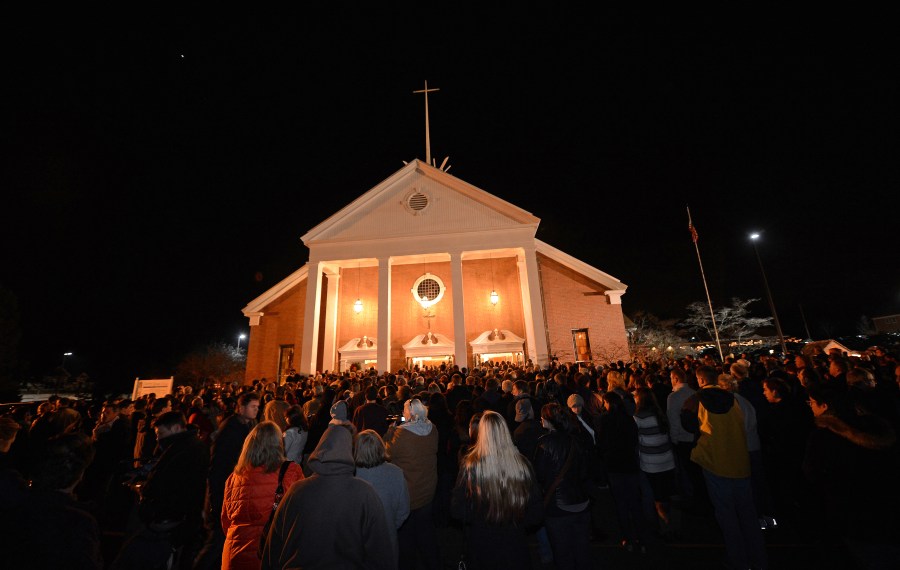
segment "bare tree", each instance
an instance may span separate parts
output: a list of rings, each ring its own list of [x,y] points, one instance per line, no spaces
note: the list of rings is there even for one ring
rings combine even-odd
[[[244,352],[227,343],[221,342],[211,344],[186,356],[176,367],[175,378],[177,384],[198,387],[210,381],[225,384],[236,381],[242,381],[244,375],[246,360]]]
[[[730,338],[740,340],[754,333],[762,327],[772,325],[773,317],[750,317],[748,306],[761,299],[749,299],[745,300],[735,297],[731,299],[731,305],[722,307],[715,310],[716,324],[720,338]],[[690,316],[677,325],[692,332],[705,334],[706,338],[711,340],[715,338],[708,304],[701,302],[693,302],[686,307]]]
[[[630,342],[631,357],[636,360],[653,361],[674,356],[679,357],[694,352],[692,348],[675,330],[676,321],[672,320],[667,321],[661,320],[653,314],[642,311],[638,311],[630,317],[635,326],[631,335]]]

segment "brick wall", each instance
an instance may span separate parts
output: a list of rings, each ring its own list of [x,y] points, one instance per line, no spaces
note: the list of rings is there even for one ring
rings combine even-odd
[[[563,362],[575,360],[571,329],[587,328],[594,361],[602,362],[627,358],[627,342],[621,305],[610,305],[600,285],[546,257],[539,255],[551,354],[556,354]],[[463,260],[462,265],[467,343],[483,332],[495,328],[506,329],[525,339],[525,329],[518,269],[515,257],[492,259]],[[431,330],[454,340],[453,289],[450,262],[433,262],[426,264],[396,265],[392,267],[392,284],[391,371],[406,366],[402,345],[429,329],[421,307],[414,299],[410,290],[418,278],[426,271],[440,278],[446,288],[443,298],[433,308],[434,317],[429,319]],[[245,382],[260,378],[273,379],[277,377],[280,346],[293,344],[295,368],[301,357],[307,284],[305,280],[264,308],[260,325],[251,327]],[[336,348],[364,335],[378,339],[378,267],[345,268],[340,279],[336,329]],[[489,298],[492,287],[500,296],[499,304],[491,306]],[[363,312],[355,313],[352,306],[358,296],[363,302]],[[472,360],[471,347],[467,344],[467,363],[457,363],[468,367]]]
[[[628,352],[627,338],[621,305],[609,303],[609,298],[602,294],[606,289],[582,275],[542,255],[537,255],[540,266],[547,324],[549,330],[550,354],[558,356],[561,362],[573,362],[575,358],[572,329],[587,329],[593,360],[600,362],[627,358]]]
[[[264,315],[257,326],[251,326],[248,350],[245,383],[249,383],[256,379],[266,378],[271,381],[277,379],[280,349],[282,345],[294,345],[294,357],[295,369],[300,359],[304,321],[303,316],[308,281],[304,280],[263,309]]]

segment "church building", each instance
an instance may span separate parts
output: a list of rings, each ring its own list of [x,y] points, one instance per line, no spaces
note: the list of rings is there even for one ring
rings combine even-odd
[[[443,364],[469,368],[489,360],[547,365],[552,358],[564,362],[605,362],[628,358],[628,345],[621,300],[627,286],[619,280],[535,238],[540,218],[453,176],[428,159],[412,161],[301,237],[309,252],[309,261],[242,309],[250,325],[245,381],[262,378],[283,380],[292,369],[301,374],[375,367],[379,373]]]

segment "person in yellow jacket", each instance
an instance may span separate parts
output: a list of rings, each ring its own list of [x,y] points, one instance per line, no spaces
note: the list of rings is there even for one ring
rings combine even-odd
[[[746,414],[740,401],[729,391],[717,386],[718,371],[710,366],[701,366],[695,371],[700,389],[685,401],[681,413],[682,426],[698,438],[690,459],[702,468],[710,500],[725,543],[729,568],[767,568],[767,560],[764,539],[760,528],[753,497]]]

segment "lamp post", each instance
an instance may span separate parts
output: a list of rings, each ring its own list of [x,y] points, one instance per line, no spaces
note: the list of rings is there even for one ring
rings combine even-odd
[[[59,388],[60,380],[63,374],[69,375],[65,369],[66,358],[74,354],[71,352],[66,352],[62,354],[62,358],[60,374],[56,376],[56,379],[54,388],[54,394],[58,394]]]
[[[769,286],[766,275],[756,243],[760,236],[760,233],[752,233],[750,237],[753,248],[759,264],[763,279],[766,293],[768,301],[782,350],[782,354],[787,354],[786,345]]]
[[[238,336],[237,348],[239,352],[240,349],[241,341],[246,338],[246,335],[242,333]]]

